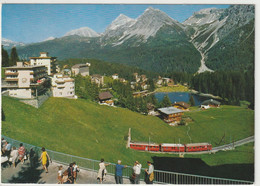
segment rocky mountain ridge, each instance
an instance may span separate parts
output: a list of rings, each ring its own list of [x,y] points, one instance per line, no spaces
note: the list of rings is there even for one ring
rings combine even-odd
[[[18,52],[26,53],[26,55],[31,56],[37,55],[38,52],[50,49],[49,45],[58,45],[52,53],[62,59],[69,55],[73,58],[76,53],[77,57],[94,58],[128,64],[155,71],[166,71],[177,70],[189,72],[193,72],[200,67],[199,72],[210,71],[206,65],[212,57],[207,55],[213,50],[219,50],[219,43],[223,43],[230,38],[238,47],[243,40],[246,44],[250,35],[250,43],[252,39],[251,35],[254,31],[254,27],[245,27],[249,24],[254,23],[254,5],[233,5],[226,9],[217,9],[213,8],[201,10],[195,13],[189,18],[182,23],[180,23],[170,17],[165,13],[157,9],[151,7],[145,10],[137,19],[133,19],[121,14],[107,27],[104,33],[99,34],[89,28],[82,28],[68,32],[64,37],[27,46],[18,47]],[[75,47],[70,52],[65,46],[69,46],[73,47],[75,45],[81,46],[81,48]],[[237,38],[232,37],[233,31],[240,32]],[[79,51],[71,52],[77,48]],[[187,64],[192,66],[191,70]],[[248,50],[253,53],[252,49]],[[197,57],[191,57],[192,55]]]

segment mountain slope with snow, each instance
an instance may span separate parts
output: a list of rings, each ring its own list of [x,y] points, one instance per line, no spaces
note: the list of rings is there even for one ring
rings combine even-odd
[[[245,64],[254,62],[254,26],[254,5],[235,5],[225,9],[206,9],[196,12],[182,24],[176,21],[163,12],[157,9],[149,8],[141,15],[137,19],[133,19],[121,14],[107,27],[104,33],[99,34],[88,28],[81,28],[68,32],[65,37],[58,38],[44,42],[18,47],[18,52],[27,56],[37,56],[39,52],[48,50],[60,59],[73,58],[93,58],[108,61],[122,63],[139,67],[147,70],[159,72],[168,72],[179,71],[193,73],[197,72],[200,66],[200,72],[211,69],[216,71],[219,67],[224,70],[235,69],[240,69],[239,65],[246,68]],[[236,48],[236,52],[231,51]]]
[[[191,25],[196,27],[201,26],[207,24],[213,23],[215,21],[219,19],[224,11],[224,9],[208,8],[207,9],[203,9],[199,11],[194,13],[194,14],[182,23],[185,25]]]
[[[67,36],[76,35],[83,37],[98,37],[101,35],[99,34],[90,28],[88,27],[83,27],[78,29],[72,30],[68,32],[63,36]]]
[[[149,37],[151,37],[155,36],[158,31],[162,26],[167,25],[175,25],[179,27],[182,25],[175,20],[171,18],[165,13],[157,9],[151,7],[147,9],[146,9],[144,13],[136,19],[135,23],[133,24],[126,30],[123,33],[116,43],[115,42],[113,46],[120,45],[129,39],[133,37],[137,37],[139,42],[146,42]]]
[[[24,46],[25,44],[21,42],[17,42],[4,38],[2,38],[2,45],[6,48],[11,48],[15,46]]]

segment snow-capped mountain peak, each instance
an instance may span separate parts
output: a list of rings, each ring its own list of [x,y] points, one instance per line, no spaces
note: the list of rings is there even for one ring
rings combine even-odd
[[[46,38],[44,41],[54,40],[55,38],[56,37],[51,37],[53,36]]]
[[[114,43],[114,46],[122,44],[122,43],[131,38],[137,36],[141,42],[146,42],[149,37],[155,36],[157,32],[162,26],[167,25],[175,25],[179,27],[183,26],[175,20],[170,17],[165,13],[158,9],[155,9],[151,7],[150,7],[145,10],[143,14],[138,17],[133,25],[129,28],[124,31],[122,35],[116,43]]]
[[[116,30],[117,28],[125,25],[128,24],[128,28],[129,27],[136,22],[135,21],[135,20],[130,18],[123,14],[121,14],[107,27],[106,31],[111,30]]]
[[[182,23],[185,25],[193,25],[200,26],[202,25],[211,23],[219,19],[224,11],[224,9],[208,8],[207,9],[203,9],[194,13],[194,14]]]
[[[67,32],[64,36],[76,35],[84,37],[98,37],[101,35],[99,34],[93,30],[88,27],[83,27],[78,29],[77,29],[69,31],[70,32]]]
[[[22,46],[26,45],[25,44],[21,42],[17,42],[4,38],[2,38],[2,45],[5,47]]]

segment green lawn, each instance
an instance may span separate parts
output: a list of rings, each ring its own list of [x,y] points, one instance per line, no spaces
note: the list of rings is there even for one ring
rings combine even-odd
[[[187,87],[180,84],[179,84],[175,86],[160,87],[155,90],[155,92],[189,92],[189,89]]]
[[[50,98],[38,109],[32,107],[9,97],[2,97],[2,105],[6,121],[2,121],[2,133],[7,136],[24,142],[38,146],[43,146],[48,149],[93,159],[105,158],[106,161],[115,162],[120,159],[127,164],[132,165],[134,160],[138,160],[146,166],[145,160],[152,160],[154,153],[140,152],[130,149],[126,149],[126,137],[128,133],[128,129],[132,128],[132,140],[139,141],[148,141],[150,135],[151,141],[159,143],[167,142],[170,143],[178,142],[180,138],[181,143],[189,143],[190,139],[187,135],[187,130],[193,142],[211,142],[214,146],[219,142],[225,132],[226,142],[229,142],[231,136],[236,140],[250,136],[254,134],[254,111],[234,106],[223,106],[219,109],[211,109],[199,112],[185,112],[185,115],[191,117],[195,120],[187,126],[175,127],[169,126],[158,118],[151,116],[146,116],[121,108],[116,108],[105,106],[101,106],[95,103],[83,99],[74,100],[58,98]],[[238,155],[238,152],[234,151],[201,156],[204,160],[210,164],[222,164],[222,160],[227,155],[234,153]],[[156,154],[156,156],[163,157],[175,157],[178,155],[164,154]],[[246,157],[252,155],[245,153],[241,156]],[[239,163],[244,161],[243,157]],[[254,161],[252,157],[250,161]]]

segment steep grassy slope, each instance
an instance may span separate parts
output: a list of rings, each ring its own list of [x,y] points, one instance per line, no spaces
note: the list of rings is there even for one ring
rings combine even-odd
[[[210,142],[213,146],[217,146],[221,145],[225,143],[230,143],[234,140],[235,141],[244,138],[242,137],[254,135],[254,111],[235,106],[224,106],[218,108],[201,111],[193,112],[188,112],[184,115],[191,117],[195,122],[187,126],[190,127],[189,134],[191,136],[192,142],[197,142],[203,137],[206,141]]]
[[[150,116],[144,116],[122,108],[115,108],[104,106],[100,106],[95,103],[81,99],[75,100],[56,98],[50,98],[38,109],[31,107],[11,98],[3,97],[2,104],[6,121],[2,121],[2,133],[7,136],[28,143],[39,146],[44,146],[49,149],[88,158],[97,159],[104,157],[106,161],[115,162],[118,158],[122,159],[125,163],[131,164],[134,160],[138,159],[144,164],[146,160],[152,160],[155,154],[135,151],[130,149],[125,149],[128,129],[132,127],[132,140],[139,141],[148,141],[150,135],[151,141],[159,143],[166,142],[178,142],[180,137],[181,143],[189,143],[190,141],[187,135],[188,130],[193,142],[212,142],[213,145],[221,139],[225,130],[228,138],[230,133],[237,140],[254,134],[253,127],[254,123],[252,110],[248,110],[238,107],[224,106],[220,109],[213,109],[201,112],[184,113],[194,119],[194,123],[181,127],[170,127],[158,118]],[[164,157],[168,156],[173,157],[177,155],[156,154],[159,157]],[[245,161],[248,157],[245,155],[241,162]],[[207,155],[211,157],[216,155]]]

